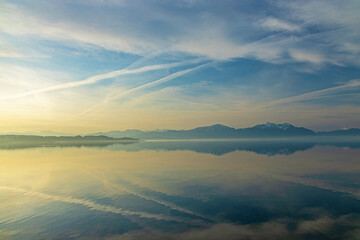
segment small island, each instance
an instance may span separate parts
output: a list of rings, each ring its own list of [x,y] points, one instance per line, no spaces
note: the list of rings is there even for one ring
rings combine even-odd
[[[128,144],[135,143],[139,141],[137,138],[131,138],[127,137],[117,138],[105,136],[51,136],[24,135],[0,135],[0,148],[13,148],[36,147],[41,146],[46,147],[57,146],[61,147],[72,146],[80,147],[81,146],[103,146],[116,143],[123,144]]]

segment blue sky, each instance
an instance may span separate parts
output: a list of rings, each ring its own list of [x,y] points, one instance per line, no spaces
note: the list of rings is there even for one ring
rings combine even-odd
[[[168,128],[185,128],[220,123],[236,127],[245,127],[269,121],[276,122],[287,122],[320,130],[340,128],[360,127],[360,16],[360,2],[355,0],[339,1],[324,0],[310,1],[211,1],[199,0],[165,1],[68,0],[8,1],[1,0],[0,5],[0,132],[54,130],[80,133],[90,131],[134,128],[145,129]]]

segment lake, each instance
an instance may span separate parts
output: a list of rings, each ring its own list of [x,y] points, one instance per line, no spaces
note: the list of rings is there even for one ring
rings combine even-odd
[[[47,147],[0,149],[0,239],[127,239],[326,239],[360,239],[360,142],[328,142],[322,143],[277,141],[150,141],[130,144],[115,144],[87,147]]]

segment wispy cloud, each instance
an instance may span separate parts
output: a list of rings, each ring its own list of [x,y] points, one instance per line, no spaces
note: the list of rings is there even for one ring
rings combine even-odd
[[[59,5],[63,11],[52,12],[51,2],[44,2],[48,13],[41,7],[31,5],[27,8],[12,4],[2,4],[0,19],[0,31],[9,35],[53,40],[62,42],[67,41],[98,46],[111,50],[141,55],[145,55],[158,51],[181,51],[190,54],[200,55],[217,59],[225,59],[242,57],[249,58],[254,58],[265,61],[276,61],[290,48],[303,49],[308,52],[318,49],[318,46],[330,46],[347,44],[358,45],[359,43],[354,36],[354,25],[357,21],[355,14],[357,5],[356,1],[348,1],[346,9],[339,8],[335,2],[323,1],[312,2],[306,1],[300,4],[281,1],[275,4],[264,0],[264,6],[274,10],[277,16],[270,16],[251,9],[241,8],[241,4],[234,2],[227,7],[216,0],[207,6],[202,5],[201,1],[192,3],[193,8],[199,5],[203,11],[195,10],[187,13],[181,5],[165,6],[158,6],[156,2],[144,2],[135,8],[133,3],[122,4],[113,6],[118,12],[106,11],[108,5],[98,5],[95,12],[99,16],[106,15],[106,18],[94,18],[85,13],[81,12],[75,17],[65,2]],[[316,38],[317,45],[308,44],[298,38],[312,33],[311,28],[329,29],[328,25],[342,28],[347,39],[345,43],[337,33],[331,34],[326,38]],[[335,49],[327,47],[325,52],[338,62],[346,61],[353,53],[349,51],[341,54]],[[288,33],[266,41],[258,42],[253,48],[248,45],[264,38],[264,30],[277,31]],[[88,4],[82,3],[81,6],[86,10]],[[129,13],[136,14],[137,18],[133,19]],[[150,23],[154,22],[161,23],[157,27]],[[309,58],[300,58],[300,62],[305,61]],[[173,9],[167,12],[163,7]],[[221,7],[223,11],[214,11]],[[151,12],[155,14],[144,14]]]
[[[264,28],[267,28],[271,30],[272,31],[283,31],[281,30],[290,31],[299,31],[301,30],[300,26],[292,23],[289,23],[273,17],[269,17],[265,19],[261,24]]]
[[[192,68],[184,70],[179,71],[157,80],[144,84],[138,86],[127,90],[126,91],[122,91],[118,93],[112,94],[113,95],[107,97],[106,99],[90,108],[81,113],[80,112],[80,116],[88,113],[97,109],[111,101],[113,101],[122,97],[124,97],[141,90],[155,86],[169,81],[189,73],[206,67],[209,66],[215,62],[208,62]]]
[[[265,106],[270,106],[275,105],[284,104],[309,100],[315,99],[320,97],[329,95],[330,94],[334,94],[340,91],[360,87],[360,79],[354,79],[345,84],[339,86],[323,89],[302,94],[290,97],[279,99],[266,103]]]
[[[0,100],[11,99],[25,97],[31,95],[48,92],[61,90],[78,87],[88,85],[94,84],[100,81],[124,75],[141,73],[163,69],[178,67],[191,64],[198,63],[200,59],[191,60],[174,63],[154,65],[146,66],[138,68],[132,69],[127,68],[103,74],[96,75],[85,79],[85,80],[66,83],[55,85],[50,87],[42,88],[34,90],[13,95],[0,97]]]
[[[320,55],[313,52],[308,52],[301,50],[297,50],[293,49],[291,50],[290,51],[290,56],[297,61],[302,62],[308,62],[314,64],[320,64],[327,61],[324,57]]]
[[[26,56],[24,55],[15,49],[10,47],[5,48],[1,49],[0,50],[0,57],[15,58],[22,58]],[[1,45],[1,41],[0,43]]]

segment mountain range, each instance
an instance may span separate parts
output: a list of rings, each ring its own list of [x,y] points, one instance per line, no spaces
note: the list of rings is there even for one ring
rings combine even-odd
[[[326,132],[315,132],[312,130],[302,127],[297,127],[288,123],[277,124],[268,122],[269,123],[257,125],[249,128],[234,128],[219,124],[209,126],[199,127],[188,130],[165,130],[145,131],[133,129],[133,130],[118,131],[100,132],[88,134],[94,136],[105,136],[117,138],[125,137],[129,137],[141,139],[226,139],[249,138],[272,138],[311,137],[337,137],[341,136],[345,137],[354,136],[360,136],[360,129],[353,128],[346,130],[338,130]]]

